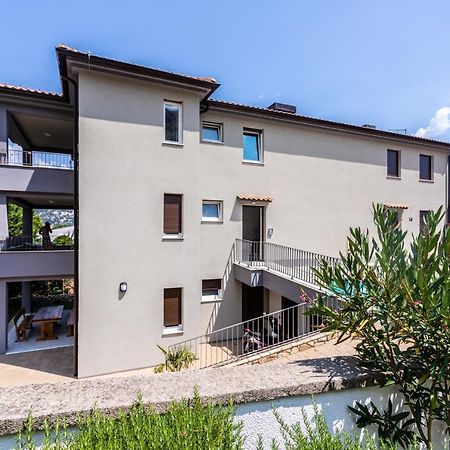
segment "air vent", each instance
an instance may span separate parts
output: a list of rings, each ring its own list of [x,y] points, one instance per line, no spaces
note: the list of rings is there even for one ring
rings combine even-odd
[[[275,102],[268,107],[270,109],[284,112],[296,114],[296,106],[282,103]]]

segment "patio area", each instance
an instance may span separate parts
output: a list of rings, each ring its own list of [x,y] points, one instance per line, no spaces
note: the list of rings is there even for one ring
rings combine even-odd
[[[8,336],[7,356],[8,355],[19,353],[27,353],[35,351],[65,347],[72,347],[74,340],[73,336],[68,336],[69,332],[68,324],[69,310],[63,310],[61,319],[54,325],[54,333],[57,339],[43,340],[37,340],[41,337],[40,323],[33,323],[31,328],[26,330],[27,340],[16,342],[16,331],[14,325],[11,320],[9,327]]]

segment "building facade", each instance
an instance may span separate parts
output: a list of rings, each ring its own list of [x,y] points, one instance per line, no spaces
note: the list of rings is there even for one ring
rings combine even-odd
[[[401,229],[417,235],[426,212],[447,205],[449,144],[365,127],[348,125],[297,115],[290,105],[273,105],[269,108],[258,108],[209,99],[219,85],[213,79],[189,77],[106,59],[61,46],[57,50],[64,93],[56,99],[75,120],[65,131],[65,139],[75,137],[73,182],[70,204],[77,212],[77,243],[73,256],[78,303],[76,307],[75,359],[78,376],[82,377],[151,366],[162,360],[156,344],[166,346],[269,312],[297,303],[300,290],[280,277],[261,285],[247,283],[242,268],[236,268],[232,253],[251,242],[264,242],[336,258],[344,249],[349,228],[357,226],[372,229],[372,203],[380,203],[397,210]],[[7,118],[18,116],[15,105],[27,95],[12,87],[4,87],[1,99],[4,113],[0,117],[6,131]],[[3,185],[0,206],[3,235],[8,235],[5,225],[5,204],[16,191]],[[14,108],[2,99],[14,98]],[[15,173],[6,183],[17,183]],[[12,279],[3,275],[3,285]],[[29,167],[14,170],[34,170]]]

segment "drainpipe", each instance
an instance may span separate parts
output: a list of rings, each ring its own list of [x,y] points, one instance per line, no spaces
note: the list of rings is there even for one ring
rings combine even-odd
[[[78,268],[79,258],[79,178],[79,154],[78,150],[79,136],[79,128],[78,124],[79,116],[79,108],[78,101],[79,97],[78,92],[78,84],[73,78],[61,76],[63,79],[67,81],[73,86],[74,92],[73,123],[73,148],[72,157],[74,165],[74,194],[73,198],[74,202],[74,317],[74,376],[78,376],[78,322],[79,300],[79,272]]]
[[[450,224],[450,155],[448,156],[447,171],[447,191],[446,206],[447,220],[447,224]]]

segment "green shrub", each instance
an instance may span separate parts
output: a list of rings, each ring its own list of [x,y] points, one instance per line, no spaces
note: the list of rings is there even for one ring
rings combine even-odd
[[[173,350],[167,350],[162,347],[158,345],[158,347],[163,353],[165,360],[165,362],[158,365],[154,368],[154,373],[160,373],[164,371],[175,372],[190,368],[195,360],[196,359],[195,354],[188,350],[187,348],[177,347]]]
[[[390,441],[377,439],[376,441],[365,433],[363,439],[359,439],[359,436],[341,431],[331,432],[328,428],[326,420],[323,414],[315,404],[313,417],[309,419],[304,409],[302,409],[302,420],[290,426],[284,421],[276,410],[273,411],[276,419],[280,426],[281,432],[283,439],[283,447],[287,450],[397,450],[398,446]],[[267,448],[264,444],[262,437],[260,435],[256,447],[257,450],[262,450]],[[273,438],[270,448],[276,450],[280,448],[279,444]],[[416,444],[412,447],[408,447],[410,450],[419,448]]]
[[[44,430],[44,438],[41,450],[82,450],[103,449],[107,450],[178,449],[188,450],[209,449],[237,450],[242,448],[243,442],[241,431],[242,425],[233,421],[234,407],[231,403],[215,407],[210,403],[204,405],[196,391],[193,399],[172,402],[166,414],[158,414],[152,409],[145,406],[139,398],[128,412],[121,412],[116,419],[94,409],[88,417],[78,419],[78,431],[72,431],[61,421],[52,429],[46,424]],[[33,420],[30,416],[17,440],[16,450],[32,450],[36,448],[33,429]]]

